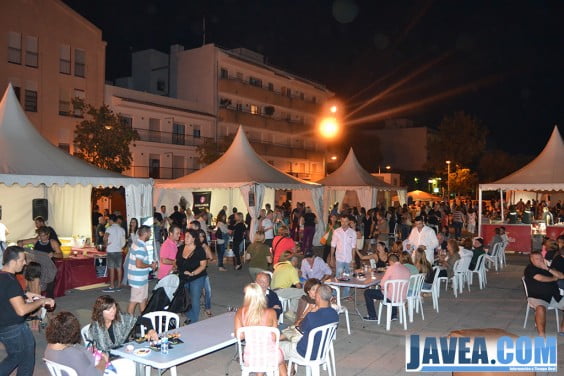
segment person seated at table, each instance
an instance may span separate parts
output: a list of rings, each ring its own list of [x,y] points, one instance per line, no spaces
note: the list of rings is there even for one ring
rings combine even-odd
[[[399,257],[395,254],[390,254],[388,258],[390,265],[384,274],[380,282],[380,286],[384,286],[385,282],[389,280],[404,280],[408,281],[411,275],[410,270],[399,262]],[[374,304],[374,300],[384,300],[384,295],[381,289],[365,289],[364,294],[368,315],[364,317],[364,320],[369,321],[377,321],[377,316]],[[392,307],[392,320],[397,320],[397,307]],[[392,291],[391,290],[392,286],[389,286],[388,295],[391,295]],[[405,290],[405,294],[407,294],[407,287]]]
[[[91,324],[88,333],[88,338],[92,340],[96,345],[98,349],[104,352],[108,352],[114,347],[122,345],[129,340],[129,335],[136,324],[144,325],[148,329],[146,337],[151,340],[158,340],[158,336],[152,325],[151,320],[121,312],[119,305],[110,295],[102,295],[97,298],[92,309]]]
[[[473,241],[473,246],[472,251],[473,255],[470,263],[469,270],[474,270],[475,267],[479,256],[485,254],[484,248],[483,243],[484,245],[484,239],[480,237],[475,237]]]
[[[110,364],[107,353],[99,353],[100,359],[96,359],[95,354],[86,347],[81,344],[80,324],[77,318],[70,312],[62,311],[50,320],[45,333],[47,344],[44,355],[44,358],[62,365],[69,367],[77,372],[80,376],[123,375],[135,376],[135,363],[128,359],[115,359]]]
[[[37,237],[18,241],[18,246],[24,246],[30,244],[34,245],[33,249],[43,252],[47,253],[51,257],[55,256],[58,257],[62,257],[62,253],[60,248],[60,244],[57,240],[53,239],[49,227],[43,226],[36,229]]]
[[[425,278],[422,289],[428,290],[431,289],[433,283],[434,277],[435,272],[432,266],[427,259],[425,251],[424,246],[420,246],[415,250],[413,259],[415,267],[417,268],[418,272],[425,274]]]
[[[244,260],[248,262],[248,270],[251,281],[255,281],[257,274],[263,271],[268,270],[268,264],[272,264],[272,256],[270,252],[270,247],[264,243],[265,239],[265,233],[260,230],[255,233],[255,236],[252,244],[247,248],[247,252]]]
[[[287,226],[283,225],[278,228],[278,234],[273,240],[272,244],[273,264],[277,264],[281,255],[285,252],[289,251],[293,254],[296,250],[296,245],[294,241],[290,236],[290,232]]]
[[[315,278],[310,278],[305,282],[304,287],[304,295],[299,299],[296,313],[296,317],[294,325],[298,327],[308,313],[317,310],[318,307],[316,306],[315,301],[316,292],[318,288],[322,283],[319,279]]]
[[[399,259],[401,264],[408,268],[411,274],[412,275],[419,274],[418,270],[413,263],[411,256],[411,255],[408,251],[404,251],[400,254]]]
[[[234,327],[235,334],[239,328],[250,326],[263,326],[277,328],[278,324],[277,313],[272,309],[267,307],[265,296],[261,287],[256,283],[249,283],[244,290],[244,300],[243,304],[238,310],[235,316]],[[273,337],[268,336],[258,343],[254,341],[248,341],[244,349],[243,357],[245,364],[257,364],[264,360],[259,355],[264,353],[266,348],[269,353],[275,352],[278,354],[279,368],[279,374],[283,376],[287,375],[286,365],[284,361],[284,357],[280,347],[277,347]]]
[[[376,247],[376,253],[371,253],[364,255],[359,254],[360,259],[363,261],[370,261],[371,259],[375,260],[376,268],[385,268],[388,262],[388,258],[390,254],[384,242],[377,242]]]
[[[306,279],[314,278],[319,280],[324,281],[332,277],[332,271],[330,267],[325,263],[321,257],[317,257],[312,251],[306,251],[304,255],[301,266],[301,278]]]
[[[400,253],[403,252],[403,242],[400,240],[396,240],[392,245],[390,251],[390,253],[402,254]]]
[[[472,239],[468,238],[465,238],[462,242],[459,247],[459,254],[461,258],[461,259],[468,258],[470,259],[470,263],[474,255],[473,251],[471,250],[473,249],[472,244],[473,244]]]
[[[282,304],[278,296],[270,287],[271,278],[269,273],[261,272],[257,274],[255,281],[262,289],[266,299],[267,303],[267,307],[274,309],[277,315],[277,319],[283,313],[282,308]]]
[[[546,309],[550,306],[560,310],[564,310],[564,299],[560,293],[557,282],[560,279],[564,279],[564,274],[555,269],[547,266],[540,252],[534,251],[529,255],[530,263],[524,270],[524,276],[528,294],[528,304],[535,309],[535,322],[539,336],[544,337],[546,324]],[[559,335],[564,332],[564,323],[560,323]]]
[[[285,251],[280,258],[280,262],[275,265],[271,284],[271,288],[281,297],[289,300],[290,306],[289,311],[295,313],[297,309],[297,303],[303,292],[302,285],[301,285],[297,268],[297,257],[294,257],[290,251]]]
[[[439,276],[444,277],[452,278],[454,275],[454,265],[456,261],[460,260],[459,249],[458,242],[454,239],[449,239],[447,243],[447,249],[448,253],[446,257],[441,255],[439,261],[439,265],[445,269],[441,270]]]
[[[549,239],[546,243],[546,251],[544,255],[545,260],[552,262],[555,256],[559,254],[559,248],[558,244],[555,240]]]

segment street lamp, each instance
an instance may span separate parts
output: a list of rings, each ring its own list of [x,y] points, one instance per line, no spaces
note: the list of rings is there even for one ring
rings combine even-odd
[[[386,165],[385,168],[387,171],[388,172],[390,171],[391,167],[390,165]],[[381,167],[379,164],[378,169],[378,174],[381,174]]]
[[[447,167],[447,200],[450,200],[450,167],[451,161],[449,160],[446,161]]]

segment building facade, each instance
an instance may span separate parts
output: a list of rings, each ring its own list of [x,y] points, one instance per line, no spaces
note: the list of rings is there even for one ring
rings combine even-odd
[[[106,43],[102,39],[102,31],[59,0],[11,0],[0,2],[0,53],[0,84],[3,90],[11,83],[28,117],[41,134],[53,144],[69,152],[73,152],[74,129],[82,116],[72,110],[72,98],[77,97],[96,107],[102,105],[104,100],[105,56]]]
[[[209,44],[201,47],[188,50],[179,45],[171,46],[168,71],[160,64],[166,60],[164,54],[154,50],[133,54],[132,77],[115,80],[116,84],[134,88],[141,88],[149,82],[148,92],[164,95],[165,91],[172,97],[201,104],[207,112],[217,117],[215,140],[228,139],[234,136],[239,126],[243,125],[253,148],[269,163],[283,171],[303,179],[315,181],[323,178],[325,170],[326,146],[316,133],[316,123],[323,104],[334,94],[322,86],[266,64],[263,55],[244,49],[228,50]],[[134,73],[141,66],[153,66],[149,73],[140,77]],[[166,70],[170,78],[168,85],[162,82]]]
[[[132,165],[130,170],[123,172],[127,175],[137,177],[151,177],[157,179],[174,179],[195,171],[200,168],[199,157],[197,146],[202,144],[206,138],[213,138],[215,134],[215,117],[211,114],[205,112],[201,105],[187,101],[113,86],[106,84],[105,95],[105,103],[139,134],[140,139],[134,142],[130,147],[132,154]]]

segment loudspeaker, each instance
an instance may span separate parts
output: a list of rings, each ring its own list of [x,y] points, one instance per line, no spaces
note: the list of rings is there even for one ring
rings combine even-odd
[[[41,216],[46,222],[48,219],[48,200],[46,199],[33,199],[32,202],[32,219],[34,219],[38,216]]]

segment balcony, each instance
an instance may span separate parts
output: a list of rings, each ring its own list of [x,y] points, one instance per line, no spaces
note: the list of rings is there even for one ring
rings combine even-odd
[[[165,179],[175,179],[197,171],[197,169],[182,168],[162,167],[147,166],[133,165],[126,174],[132,177],[144,178]]]
[[[264,156],[303,159],[314,161],[322,161],[324,157],[324,152],[316,151],[313,146],[307,149],[303,147],[298,148],[274,142],[267,142],[260,140],[248,135],[249,141],[253,148],[259,155]]]
[[[302,133],[314,127],[296,122],[293,122],[283,118],[278,118],[274,116],[270,116],[250,113],[237,110],[236,107],[230,106],[219,108],[218,120],[226,122],[240,124],[272,131],[280,131],[295,134]]]
[[[138,128],[134,128],[139,135],[141,141],[169,144],[173,145],[196,146],[201,145],[204,141],[204,137],[194,137],[193,135],[189,135],[177,133],[158,131],[146,129]]]
[[[219,92],[231,93],[263,103],[287,108],[308,113],[317,114],[320,109],[320,104],[309,101],[293,96],[288,97],[279,92],[266,88],[250,85],[247,81],[242,81],[236,78],[219,78],[218,83]]]

